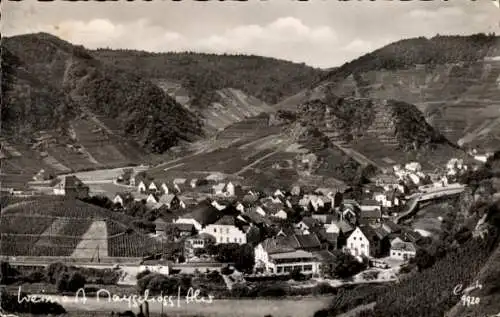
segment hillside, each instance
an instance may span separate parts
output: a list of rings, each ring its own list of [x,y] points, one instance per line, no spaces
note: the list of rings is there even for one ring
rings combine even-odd
[[[340,96],[353,96],[361,98],[392,99],[414,104],[421,110],[429,123],[451,141],[470,147],[478,147],[487,150],[495,150],[500,143],[498,137],[500,130],[498,107],[500,92],[498,81],[500,74],[500,62],[493,57],[500,55],[500,37],[479,34],[470,36],[438,36],[428,39],[423,37],[399,41],[363,56],[329,72],[308,89],[283,101],[277,106],[290,109],[307,100],[307,93],[314,93],[316,88],[329,83],[335,87],[334,93]]]
[[[90,56],[84,48],[73,45],[49,34],[41,33],[4,38],[2,42],[2,98],[2,149],[1,156],[3,168],[2,179],[4,187],[22,188],[24,183],[42,168],[49,174],[64,173],[72,171],[131,165],[145,161],[149,153],[161,153],[182,142],[195,140],[202,135],[201,124],[193,115],[151,82],[140,77],[104,64]]]
[[[135,231],[129,227],[132,219],[126,216],[112,213],[108,210],[85,203],[78,200],[70,200],[59,197],[42,197],[12,205],[11,207],[2,212],[0,224],[1,233],[0,248],[0,254],[4,256],[62,256],[88,260],[96,257],[97,251],[101,259],[112,257],[140,257],[160,249],[162,245],[146,235]]]
[[[298,106],[297,113],[298,119],[302,124],[314,127],[327,136],[330,142],[350,153],[354,157],[358,152],[361,160],[363,155],[373,165],[381,167],[387,167],[394,163],[408,161],[414,159],[425,162],[428,168],[434,168],[443,163],[452,156],[462,156],[466,154],[456,149],[454,145],[429,125],[421,113],[415,106],[400,101],[350,97],[337,97],[334,93],[336,88],[331,84],[326,84],[317,88],[314,92],[309,94],[309,99]]]
[[[251,55],[206,54],[189,52],[183,53],[153,53],[129,50],[116,50],[100,49],[91,52],[96,58],[121,69],[132,72],[149,79],[166,80],[175,82],[184,87],[191,97],[191,104],[202,108],[214,101],[218,101],[216,91],[225,88],[232,88],[240,90],[246,94],[257,98],[270,105],[307,87],[308,84],[318,79],[325,71],[304,65],[276,59]]]

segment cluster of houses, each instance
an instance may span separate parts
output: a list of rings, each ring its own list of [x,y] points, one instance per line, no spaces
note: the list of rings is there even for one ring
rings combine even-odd
[[[219,194],[222,198],[213,197],[187,209],[185,213],[170,221],[160,218],[155,221],[157,236],[183,241],[185,257],[187,261],[194,257],[195,249],[205,248],[209,244],[253,244],[255,253],[255,271],[275,274],[288,273],[298,269],[304,273],[320,274],[324,265],[333,265],[335,258],[332,250],[342,250],[358,257],[376,258],[389,256],[403,261],[415,256],[416,250],[415,244],[421,237],[417,232],[402,227],[389,220],[388,210],[403,203],[402,199],[403,195],[398,193],[397,187],[374,186],[366,191],[365,196],[372,198],[359,201],[351,199],[343,199],[340,192],[317,189],[311,193],[303,194],[297,185],[289,191],[277,189],[272,195],[264,196],[251,191],[233,191],[233,183],[219,187],[231,192]]]

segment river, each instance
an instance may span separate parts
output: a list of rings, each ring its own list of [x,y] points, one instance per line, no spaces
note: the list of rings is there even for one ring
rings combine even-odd
[[[270,314],[274,317],[312,317],[316,311],[326,308],[331,302],[331,296],[319,296],[317,297],[304,297],[277,299],[224,299],[214,300],[210,303],[187,303],[185,297],[178,301],[175,299],[163,307],[163,315],[183,317],[197,316],[202,317],[263,317]],[[73,297],[69,297],[65,300],[60,295],[51,295],[50,300],[59,302],[68,312],[71,317],[71,312],[80,311],[122,312],[127,310],[131,310],[136,313],[140,310],[136,307],[130,306],[127,301],[110,301],[104,295],[99,299],[94,297],[80,298],[77,300]],[[162,309],[161,303],[156,301],[150,301],[149,307],[150,313],[161,313]]]

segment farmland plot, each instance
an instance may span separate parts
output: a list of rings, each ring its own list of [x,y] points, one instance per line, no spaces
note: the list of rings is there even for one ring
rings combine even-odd
[[[71,256],[73,258],[91,258],[95,256],[97,249],[100,257],[108,257],[108,238],[107,230],[106,221],[93,221],[86,233],[82,235],[81,240],[75,248]]]

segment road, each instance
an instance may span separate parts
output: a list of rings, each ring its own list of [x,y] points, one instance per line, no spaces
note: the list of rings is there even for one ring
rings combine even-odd
[[[399,215],[395,218],[396,224],[402,219],[406,217],[412,213],[416,211],[419,202],[426,201],[447,196],[455,195],[460,193],[464,191],[465,186],[461,185],[453,185],[445,187],[437,188],[424,193],[419,193],[413,196],[409,205],[407,205],[407,210]]]

